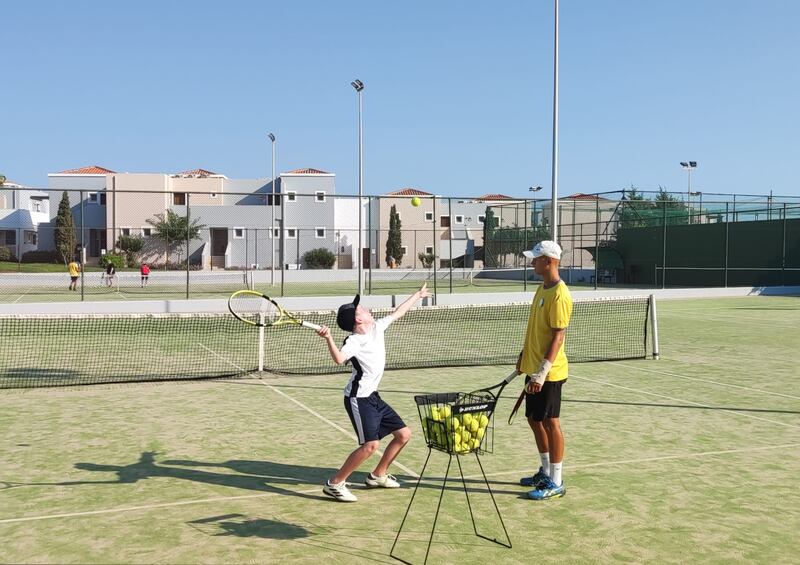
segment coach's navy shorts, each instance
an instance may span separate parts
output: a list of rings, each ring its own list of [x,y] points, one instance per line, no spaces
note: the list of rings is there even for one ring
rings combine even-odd
[[[368,441],[380,440],[394,431],[404,428],[406,425],[397,413],[386,403],[382,400],[377,392],[373,392],[369,397],[344,397],[344,404],[358,439],[360,445]]]
[[[545,381],[541,389],[537,394],[526,394],[526,417],[531,418],[535,421],[540,422],[548,418],[560,418],[561,396],[562,387],[566,380],[560,381]],[[528,376],[526,383],[531,380]]]

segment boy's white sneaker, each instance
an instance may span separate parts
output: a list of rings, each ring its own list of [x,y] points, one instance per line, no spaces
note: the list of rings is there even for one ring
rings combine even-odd
[[[323,492],[338,501],[343,502],[355,502],[359,499],[347,488],[347,483],[344,481],[338,484],[332,484],[327,480],[323,488]]]
[[[370,473],[366,476],[365,482],[366,486],[372,488],[399,488],[401,485],[394,476],[387,474],[381,477],[377,477]]]

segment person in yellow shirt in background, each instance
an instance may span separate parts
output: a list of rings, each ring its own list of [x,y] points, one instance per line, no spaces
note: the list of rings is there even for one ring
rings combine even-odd
[[[567,285],[559,278],[559,267],[562,250],[555,241],[543,241],[524,253],[532,262],[535,273],[543,277],[543,283],[535,293],[530,311],[523,349],[517,363],[517,371],[526,374],[526,417],[534,434],[541,462],[539,470],[535,475],[520,479],[520,485],[535,487],[528,493],[529,499],[540,500],[561,497],[567,492],[561,477],[564,451],[564,440],[560,424],[561,389],[568,376],[568,363],[564,350],[565,336],[572,312],[573,302]]]
[[[78,278],[80,274],[81,269],[79,264],[74,260],[68,264],[68,268],[71,281],[69,286],[69,290],[77,291],[77,284]]]

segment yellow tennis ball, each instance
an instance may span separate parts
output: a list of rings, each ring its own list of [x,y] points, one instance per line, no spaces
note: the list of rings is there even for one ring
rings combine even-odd
[[[462,420],[464,425],[467,427],[471,424],[472,419],[473,419],[471,414],[467,413],[465,413]]]
[[[478,439],[472,439],[470,443],[472,449],[478,449],[480,445],[480,440]]]
[[[450,417],[452,413],[450,405],[446,405],[440,408],[440,414],[445,418]]]
[[[479,428],[477,432],[476,433],[476,437],[478,440],[482,440],[485,434],[485,428]]]
[[[456,417],[451,417],[448,422],[449,424],[450,429],[454,430],[458,430],[460,426],[460,423]]]
[[[477,432],[480,427],[477,419],[473,419],[470,424],[470,431],[473,433]]]
[[[465,428],[461,430],[461,433],[462,443],[467,442],[471,439],[471,433]]]
[[[436,421],[437,420],[439,419],[439,412],[437,408],[433,407],[430,411],[430,418]]]
[[[481,427],[485,428],[488,424],[489,423],[489,419],[486,415],[482,414],[480,417],[480,427]]]
[[[421,200],[420,198],[415,196],[415,197],[412,198],[411,201],[412,206],[416,207],[420,206],[421,202]]]

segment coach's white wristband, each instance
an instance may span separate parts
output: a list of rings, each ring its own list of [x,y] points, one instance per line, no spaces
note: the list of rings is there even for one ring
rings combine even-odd
[[[552,368],[552,362],[546,359],[544,359],[541,364],[539,369],[536,374],[532,376],[532,380],[539,385],[543,385],[545,381],[547,376]]]

